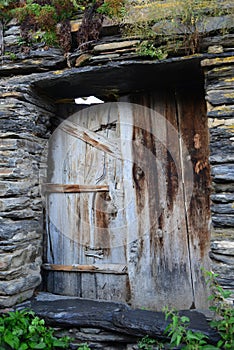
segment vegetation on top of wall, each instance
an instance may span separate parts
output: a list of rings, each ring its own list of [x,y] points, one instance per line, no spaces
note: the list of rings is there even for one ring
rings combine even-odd
[[[71,50],[71,34],[70,19],[77,18],[77,14],[82,11],[84,12],[83,19],[77,35],[77,47],[84,49],[90,48],[88,44],[98,39],[101,31],[103,20],[103,15],[116,20],[122,29],[122,34],[126,36],[137,36],[145,40],[149,40],[149,44],[144,43],[142,49],[137,52],[144,54],[145,46],[151,46],[148,56],[153,58],[157,56],[154,49],[161,44],[157,42],[164,40],[164,45],[169,47],[172,43],[175,51],[182,47],[187,54],[194,54],[200,52],[200,44],[202,37],[206,35],[207,29],[207,19],[211,17],[221,16],[232,13],[233,7],[229,1],[209,0],[180,0],[152,1],[148,0],[142,1],[117,0],[11,0],[2,0],[0,4],[0,20],[6,21],[13,17],[17,18],[21,25],[21,35],[25,43],[29,45],[35,41],[44,42],[48,45],[60,45],[66,53]]]
[[[110,17],[119,17],[124,8],[124,4],[125,0],[95,0],[91,1],[85,0],[27,0],[23,1],[17,0],[4,0],[0,4],[0,20],[6,22],[13,17],[17,18],[21,27],[21,35],[24,43],[30,45],[31,43],[39,41],[51,46],[60,44],[66,53],[71,47],[71,29],[69,20],[76,16],[80,11],[84,12],[83,20],[77,38],[77,44],[79,45],[94,39],[95,41],[98,37],[101,29],[104,14]]]
[[[114,18],[123,19],[126,14],[126,0],[105,0],[101,6],[99,7],[98,12],[105,15],[109,16],[110,18]]]
[[[3,23],[8,21],[12,18],[17,18],[20,24],[21,30],[21,42],[25,45],[29,46],[36,42],[43,42],[47,45],[51,46],[55,46],[59,45],[63,48],[65,52],[69,51],[71,47],[71,32],[70,19],[77,16],[80,12],[84,11],[89,2],[84,0],[26,0],[22,1],[18,0],[5,0],[0,3],[0,19]]]
[[[128,10],[126,20],[126,24],[123,28],[123,33],[127,36],[136,36],[144,38],[144,40],[149,39],[154,41],[156,46],[158,41],[163,41],[169,48],[172,43],[175,50],[177,50],[182,47],[187,54],[194,54],[200,52],[200,44],[202,37],[206,36],[209,18],[227,15],[233,13],[233,7],[230,2],[225,0],[221,2],[218,0],[173,0],[169,1],[143,1],[138,1],[134,7],[128,7]],[[224,28],[223,31],[228,30]]]

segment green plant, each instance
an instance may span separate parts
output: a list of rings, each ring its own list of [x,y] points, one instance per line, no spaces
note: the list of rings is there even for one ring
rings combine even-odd
[[[187,316],[180,316],[175,310],[170,310],[166,308],[165,313],[166,320],[170,319],[172,321],[168,325],[165,330],[165,334],[170,337],[170,343],[171,347],[175,347],[182,346],[182,349],[191,350],[197,350],[204,349],[208,350],[217,349],[217,348],[207,344],[207,336],[200,332],[193,332],[192,330],[188,330],[188,327],[190,320]]]
[[[63,21],[67,19],[71,19],[71,17],[77,13],[77,11],[81,10],[84,11],[86,4],[87,6],[88,1],[76,0],[51,0],[51,3],[54,8],[56,12],[57,18],[57,22],[59,22]]]
[[[65,36],[71,38],[70,27],[66,27],[68,32],[58,33],[56,31],[57,25],[58,23],[62,24],[72,18],[79,10],[83,10],[87,4],[87,1],[81,0],[27,0],[24,2],[15,4],[14,6],[4,6],[5,12],[12,17],[16,17],[20,21],[22,39],[27,45],[31,45],[34,42],[45,42],[47,45],[52,46],[62,42]],[[41,32],[45,32],[44,34],[36,35]],[[62,38],[59,37],[61,33]]]
[[[0,3],[0,21],[4,22],[3,23],[8,21],[11,17],[11,10],[17,6],[15,0],[1,0]]]
[[[139,349],[148,350],[152,350],[154,345],[157,345],[158,349],[162,349],[163,344],[152,338],[150,338],[147,334],[146,336],[142,338],[142,339],[138,341],[137,345]]]
[[[48,31],[44,33],[43,33],[41,37],[41,40],[39,41],[43,42],[44,41],[46,45],[51,46],[56,46],[58,45],[58,41],[56,33],[53,31]]]
[[[208,25],[208,20],[212,17],[229,14],[231,14],[233,10],[227,0],[220,1],[218,0],[182,0],[160,1],[154,1],[146,0],[144,1],[135,1],[133,5],[126,6],[126,15],[123,21],[122,32],[128,36],[137,36],[147,40],[154,38],[162,45],[168,46],[168,51],[175,52],[179,49],[187,54],[194,54],[199,52],[201,40],[206,34]],[[225,31],[225,27],[221,32]]]
[[[85,344],[81,344],[78,348],[78,350],[91,350],[87,343],[83,343]]]
[[[137,53],[141,56],[147,56],[161,60],[166,58],[167,57],[167,53],[163,51],[160,47],[157,48],[155,47],[153,42],[148,40],[144,40],[146,41],[142,41],[137,50]]]
[[[227,302],[227,298],[230,298],[231,292],[223,289],[217,282],[218,274],[213,274],[215,273],[209,271],[205,271],[205,273],[209,287],[211,288],[212,294],[209,298],[212,302],[213,305],[209,309],[215,313],[215,318],[211,321],[211,326],[215,328],[220,333],[221,339],[216,346],[220,349],[234,349],[234,308],[230,306]]]
[[[17,55],[16,54],[12,52],[6,51],[5,54],[5,56],[8,56],[10,60],[14,61],[17,60]]]
[[[111,18],[115,18],[119,19],[123,17],[126,13],[125,6],[126,0],[104,0],[103,4],[98,8],[98,12],[102,14],[106,15]]]
[[[49,31],[54,28],[57,22],[57,15],[55,7],[54,7],[50,5],[45,5],[43,6],[42,6],[39,14],[37,14],[35,19],[36,19],[38,25],[42,30]]]
[[[69,337],[63,337],[59,339],[54,336],[54,329],[46,327],[44,320],[35,315],[34,311],[24,310],[17,310],[13,312],[9,312],[9,314],[3,314],[0,318],[0,350],[7,349],[25,350],[30,349],[44,349],[46,350],[60,348],[68,348],[69,344]]]

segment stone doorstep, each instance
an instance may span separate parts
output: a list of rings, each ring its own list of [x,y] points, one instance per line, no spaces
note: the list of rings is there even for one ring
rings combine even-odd
[[[39,316],[45,319],[48,325],[61,329],[76,329],[76,332],[84,334],[90,330],[95,339],[95,334],[93,334],[93,329],[100,329],[110,335],[110,333],[117,334],[122,337],[127,337],[129,344],[129,337],[134,339],[148,335],[155,338],[166,339],[163,334],[168,323],[163,312],[150,311],[138,309],[133,309],[125,303],[99,300],[92,300],[66,296],[62,296],[41,292],[37,296],[26,302],[16,306],[17,309],[30,308]],[[194,310],[182,310],[179,315],[187,315],[190,319],[189,329],[201,332],[207,335],[212,343],[216,343],[219,338],[218,334],[210,327],[204,313]]]

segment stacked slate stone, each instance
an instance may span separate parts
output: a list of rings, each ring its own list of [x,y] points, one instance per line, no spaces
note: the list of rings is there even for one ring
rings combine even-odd
[[[0,69],[1,78],[0,83],[0,161],[1,165],[0,172],[0,256],[0,308],[10,306],[32,296],[34,290],[41,282],[40,270],[42,255],[41,243],[42,239],[42,201],[40,191],[40,177],[46,162],[46,147],[49,134],[48,129],[50,125],[50,120],[53,115],[53,103],[48,104],[45,99],[41,99],[30,87],[34,75],[10,77],[11,74],[23,73],[26,66],[32,72],[45,62],[42,58],[37,58],[37,63],[32,61],[36,58],[30,58],[26,61],[23,60],[19,63],[14,63],[6,54],[11,46],[14,54],[14,45],[17,41],[18,26],[14,26],[7,31],[2,44],[5,48],[5,54],[2,58]]]
[[[233,91],[234,83],[233,68],[234,58],[232,57],[208,59],[201,63],[205,67],[206,77],[206,95],[208,107],[208,116],[210,135],[210,156],[211,170],[213,182],[213,190],[211,195],[212,205],[212,232],[211,255],[213,263],[213,270],[220,275],[219,282],[226,288],[234,292],[234,282],[233,278],[234,268],[234,236],[233,232],[234,222],[234,130],[234,109],[233,100],[234,96]]]
[[[54,69],[60,69],[66,67],[66,60],[62,53],[62,50],[57,48],[51,48],[47,47],[44,43],[32,45],[29,50],[29,46],[24,46],[22,42],[22,38],[20,36],[20,27],[14,19],[5,25],[4,32],[0,25],[0,48],[1,58],[0,71],[0,75],[21,74],[29,74],[33,72],[43,72]]]
[[[35,99],[29,87],[28,78],[18,77],[9,79],[5,78],[0,80],[0,135],[1,139],[0,148],[0,160],[1,164],[0,177],[0,208],[1,212],[0,223],[0,253],[1,257],[0,266],[0,307],[6,307],[32,296],[35,287],[41,283],[40,269],[42,254],[41,250],[42,232],[42,201],[40,191],[40,174],[43,174],[43,168],[46,162],[46,150],[49,120],[52,115],[51,106],[47,108],[45,101],[41,102],[39,97]]]

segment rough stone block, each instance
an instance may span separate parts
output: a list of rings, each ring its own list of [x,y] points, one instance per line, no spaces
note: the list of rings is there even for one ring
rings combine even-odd
[[[224,215],[213,214],[212,217],[212,222],[215,228],[216,227],[234,227],[234,215]]]
[[[35,262],[34,261],[36,256],[39,256],[40,252],[40,247],[38,243],[34,242],[34,244],[30,244],[25,248],[27,249],[20,249],[16,250],[11,253],[9,253],[1,254],[0,271],[4,271],[8,269],[14,269],[20,267],[22,267],[27,264]]]
[[[7,220],[2,221],[0,227],[0,237],[1,241],[6,240],[9,244],[17,242],[22,241],[22,242],[30,240],[33,238],[38,238],[38,235],[42,235],[43,229],[41,225],[40,221],[31,219],[27,220],[23,220],[15,221],[7,219]]]
[[[212,251],[216,253],[216,254],[220,254],[234,256],[234,242],[226,241],[215,241],[211,243],[211,247]]]
[[[0,283],[1,285],[2,281],[10,281],[25,277],[28,275],[31,275],[32,271],[37,272],[39,276],[40,272],[40,270],[41,264],[42,262],[40,257],[36,258],[34,256],[34,260],[35,260],[33,263],[31,262],[27,264],[22,264],[21,266],[10,269],[4,271],[0,271]]]
[[[26,291],[19,293],[18,293],[15,295],[8,296],[4,296],[0,295],[0,308],[3,308],[10,307],[16,304],[16,303],[23,302],[23,301],[28,299],[32,297],[33,296],[34,290],[26,290]]]
[[[220,118],[227,118],[234,117],[234,105],[221,105],[223,106],[214,107],[208,110],[207,116],[213,118],[211,117]]]
[[[31,289],[35,289],[41,282],[41,277],[39,271],[37,272],[39,273],[35,273],[35,271],[29,271],[29,275],[28,276],[9,281],[1,281],[0,286],[0,295],[8,296],[12,296],[17,294]]]
[[[36,298],[17,307],[26,307],[30,307],[40,316],[46,319],[51,326],[71,328],[71,327],[82,328],[100,328],[105,331],[117,333],[124,342],[124,335],[136,337],[141,337],[147,334],[152,337],[164,337],[164,330],[170,320],[165,321],[165,314],[162,312],[156,312],[138,309],[134,310],[124,303],[111,302],[76,298],[70,298],[62,299],[54,295],[52,300],[47,298],[46,293],[41,293]],[[188,328],[194,331],[199,331],[207,335],[211,341],[217,341],[217,333],[212,329],[209,326],[204,315],[196,311],[186,310],[180,312],[180,315],[185,315],[190,318],[190,322]],[[92,333],[90,336],[93,337]]]
[[[225,182],[234,181],[234,165],[230,164],[224,164],[222,165],[217,165],[212,167],[211,173],[213,177],[213,181],[218,182]]]
[[[216,192],[216,193],[227,192],[233,193],[234,191],[234,184],[233,182],[225,183],[219,183],[213,182],[212,185],[212,190]]]
[[[229,104],[233,104],[234,95],[233,90],[234,89],[227,89],[223,90],[211,90],[207,92],[207,100],[213,105]]]
[[[12,196],[10,197],[17,196],[25,196],[25,195],[29,196],[31,192],[32,189],[35,188],[36,184],[38,181],[38,179],[34,179],[32,178],[31,177],[30,182],[27,178],[26,181],[1,181],[0,184],[0,197],[7,197]]]
[[[7,46],[17,46],[19,43],[20,35],[19,31],[17,34],[19,35],[12,34],[4,37],[4,45]]]
[[[93,48],[94,52],[115,51],[113,50],[121,49],[129,47],[131,47],[135,46],[141,42],[138,40],[126,40],[128,41],[123,41],[110,43],[97,45]]]
[[[211,207],[213,213],[222,214],[234,214],[234,205],[233,203],[217,204],[213,204]]]
[[[234,242],[234,237],[232,228],[212,228],[211,233],[211,242],[216,241],[221,241],[226,240],[232,242]]]
[[[5,211],[21,210],[27,208],[29,205],[30,207],[30,199],[27,197],[22,197],[18,198],[1,198],[0,201],[0,211],[4,212]]]
[[[234,199],[234,194],[232,193],[222,193],[220,194],[212,194],[211,196],[211,200],[216,203],[231,203],[233,207]]]

